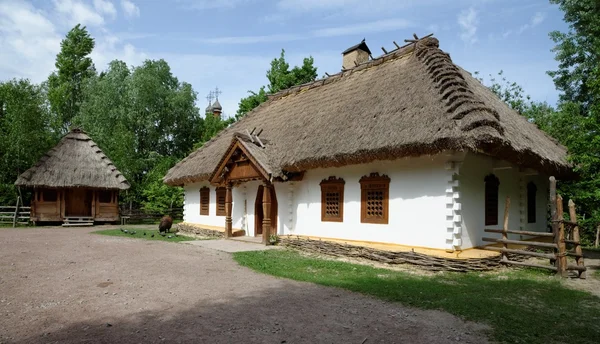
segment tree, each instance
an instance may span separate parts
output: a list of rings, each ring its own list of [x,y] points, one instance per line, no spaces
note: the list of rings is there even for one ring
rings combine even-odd
[[[187,155],[202,135],[203,121],[195,104],[196,94],[189,84],[180,82],[172,74],[168,63],[163,60],[147,60],[141,66],[129,68],[123,61],[112,61],[106,71],[90,78],[84,88],[86,96],[81,106],[80,114],[76,116],[74,122],[83,127],[114,162],[132,185],[126,197],[126,201],[131,201],[152,209],[151,200],[176,199],[181,190],[174,188],[165,189],[157,186],[159,171],[165,172],[179,160]]]
[[[95,75],[95,71],[93,63],[89,56],[95,45],[94,40],[89,34],[86,29],[78,24],[72,29],[68,33],[61,43],[61,51],[57,54],[55,66],[58,69],[50,75],[48,81],[48,98],[52,111],[57,117],[56,128],[64,133],[68,131],[73,118],[79,113],[80,107],[83,100],[83,86],[87,79]]]
[[[56,142],[57,138],[49,129],[50,118],[46,101],[46,93],[44,87],[32,84],[27,80],[15,80],[0,83],[0,138],[0,166],[0,204],[14,204],[17,195],[14,183],[18,176],[33,165]]]
[[[558,70],[547,72],[553,79],[558,90],[562,92],[560,98],[562,102],[574,102],[587,109],[591,104],[593,97],[590,82],[593,72],[600,63],[600,3],[596,0],[550,0],[552,4],[557,4],[564,13],[564,19],[569,25],[569,31],[565,33],[557,31],[550,32],[550,36],[556,45],[553,50],[556,54],[555,58],[559,63]]]
[[[266,76],[269,81],[269,85],[261,87],[258,92],[249,91],[250,96],[240,99],[239,108],[236,114],[236,119],[239,119],[256,107],[267,100],[267,93],[273,94],[285,89],[313,81],[317,78],[317,69],[314,65],[314,60],[312,57],[304,58],[302,66],[295,66],[290,71],[289,66],[285,59],[285,51],[282,49],[280,57],[276,58],[271,61],[271,68],[266,72]],[[268,92],[264,89],[267,88]]]

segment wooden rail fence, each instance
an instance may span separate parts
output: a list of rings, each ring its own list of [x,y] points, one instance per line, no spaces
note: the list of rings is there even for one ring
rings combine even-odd
[[[15,206],[0,206],[0,224],[10,224],[14,227],[19,224],[28,225],[30,221],[30,216],[31,206],[22,206],[20,197],[18,197],[17,202]]]
[[[506,198],[503,229],[483,229],[487,233],[500,233],[503,237],[497,238],[483,237],[482,241],[502,244],[502,247],[485,246],[484,249],[501,252],[501,264],[524,266],[549,269],[566,278],[569,270],[577,271],[579,278],[585,279],[586,277],[582,251],[580,243],[580,237],[575,208],[575,203],[570,199],[568,203],[570,221],[565,220],[563,214],[563,200],[561,196],[556,194],[556,181],[554,177],[550,177],[550,199],[553,233],[546,233],[508,229],[510,198]],[[512,254],[549,259],[552,265],[545,265],[522,261],[509,260],[508,254]],[[508,234],[515,234],[533,236],[540,238],[552,238],[552,242],[521,240],[508,240]],[[508,245],[523,245],[526,249],[509,248]],[[575,264],[569,264],[567,257],[575,257]],[[535,252],[527,248],[537,248]]]

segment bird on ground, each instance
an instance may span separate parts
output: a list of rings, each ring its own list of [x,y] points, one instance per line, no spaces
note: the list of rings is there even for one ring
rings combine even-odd
[[[146,236],[146,232],[144,232],[143,235]]]
[[[170,238],[169,239],[174,237],[171,235],[170,235],[166,238]]]
[[[121,230],[119,231],[124,232],[124,229],[122,228],[119,229]]]
[[[124,233],[128,233],[128,230],[123,230]]]
[[[151,235],[152,239],[155,235],[153,234]]]

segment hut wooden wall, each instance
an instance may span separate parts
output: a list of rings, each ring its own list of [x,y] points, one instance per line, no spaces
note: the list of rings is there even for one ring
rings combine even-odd
[[[56,189],[34,189],[34,197],[32,201],[31,216],[31,221],[36,222],[43,222],[62,221],[62,216],[64,201],[64,192]]]
[[[72,190],[66,189],[34,189],[34,197],[32,201],[31,216],[31,220],[35,222],[59,222],[64,220],[65,216],[79,216],[75,214],[68,214],[68,193]],[[114,190],[93,190],[87,189],[78,194],[91,194],[91,201],[89,215],[80,215],[83,216],[91,216],[95,221],[104,222],[112,222],[119,221],[118,196],[118,191]],[[84,202],[84,200],[78,200],[70,199],[76,202]]]

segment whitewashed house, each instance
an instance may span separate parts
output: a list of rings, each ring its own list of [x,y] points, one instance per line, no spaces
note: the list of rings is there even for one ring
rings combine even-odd
[[[569,170],[566,149],[507,106],[470,74],[454,64],[448,55],[438,48],[438,39],[429,37],[374,59],[364,41],[345,51],[342,72],[314,82],[279,92],[172,168],[164,178],[165,183],[185,188],[184,222],[202,227],[221,229],[229,235],[263,236],[266,241],[269,234],[304,236],[387,243],[450,250],[462,250],[483,245],[484,227],[501,227],[505,196],[511,197],[509,228],[518,230],[547,231],[548,179],[549,175],[566,176]]]

